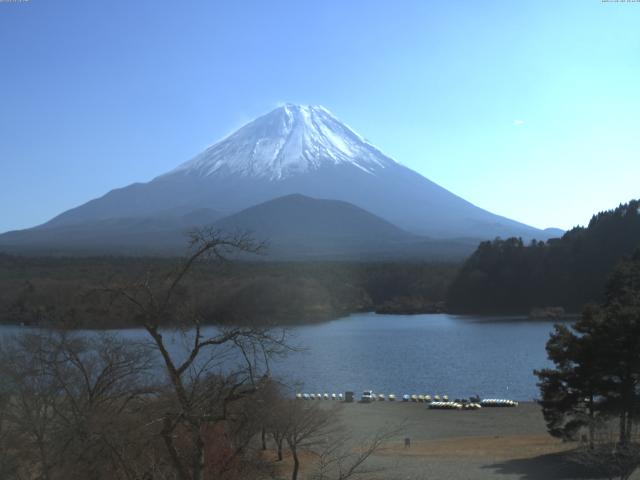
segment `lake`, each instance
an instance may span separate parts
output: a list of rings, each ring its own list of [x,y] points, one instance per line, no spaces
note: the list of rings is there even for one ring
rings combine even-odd
[[[356,315],[322,324],[296,328],[293,333],[297,342],[308,347],[308,351],[291,357],[274,366],[274,371],[286,378],[304,381],[304,391],[318,393],[353,390],[359,393],[368,388],[380,393],[411,394],[447,394],[451,397],[466,397],[477,394],[483,397],[505,397],[521,400],[530,400],[539,395],[532,370],[550,365],[546,357],[545,344],[553,327],[553,321],[531,321],[524,318],[456,316],[443,314],[435,315],[378,315],[369,313]]]
[[[324,323],[291,328],[291,342],[306,349],[278,360],[272,366],[273,373],[291,383],[298,382],[303,384],[299,391],[316,393],[373,390],[380,393],[411,394],[447,394],[450,398],[474,395],[522,400],[531,400],[539,395],[533,370],[551,365],[546,356],[545,345],[554,322],[511,317],[458,316],[443,314],[415,315],[382,315],[363,313]],[[146,339],[146,333],[141,330],[122,330],[121,334],[130,339]],[[0,327],[0,336],[20,332],[20,327]],[[182,341],[170,342],[170,348],[177,351],[181,348]]]

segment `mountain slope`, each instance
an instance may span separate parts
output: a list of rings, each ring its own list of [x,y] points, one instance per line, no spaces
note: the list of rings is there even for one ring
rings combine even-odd
[[[437,241],[409,233],[362,209],[343,201],[314,199],[296,193],[268,201],[219,220],[216,212],[198,210],[172,218],[144,218],[108,219],[78,224],[56,226],[42,229],[35,235],[29,231],[10,232],[1,238],[9,252],[26,251],[64,254],[71,253],[95,254],[100,253],[174,255],[183,253],[187,245],[189,230],[204,225],[228,233],[248,233],[251,238],[266,245],[262,258],[268,260],[290,260],[343,259],[347,260],[412,259],[428,260],[439,259],[461,259],[470,254],[478,243],[472,240],[457,240]]]
[[[186,248],[188,231],[201,226],[212,224],[223,216],[212,209],[202,209],[183,211],[181,208],[162,212],[156,216],[142,217],[108,218],[69,224],[64,224],[10,232],[0,235],[0,250],[13,253],[62,254],[97,254],[110,253],[140,255],[145,254],[179,254]]]
[[[273,199],[292,194],[299,194],[321,199],[333,199],[351,203],[409,232],[436,238],[462,238],[487,239],[497,237],[520,236],[527,240],[531,238],[545,239],[555,235],[554,231],[543,231],[491,213],[475,206],[388,157],[322,107],[284,105],[246,125],[187,162],[147,183],[137,183],[115,190],[59,215],[45,224],[23,232],[21,238],[27,241],[30,236],[45,236],[44,231],[124,219],[138,219],[143,222],[163,217],[167,211],[191,211],[209,209],[230,214]],[[8,243],[6,235],[0,237],[0,245]]]

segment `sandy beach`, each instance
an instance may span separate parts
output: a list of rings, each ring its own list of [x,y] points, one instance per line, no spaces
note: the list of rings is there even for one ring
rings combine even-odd
[[[507,480],[547,480],[577,478],[596,478],[571,461],[571,451],[578,446],[574,443],[563,443],[547,434],[539,406],[532,402],[522,403],[517,408],[486,408],[476,411],[459,411],[429,410],[424,403],[387,402],[366,404],[356,403],[342,405],[337,411],[343,423],[354,437],[363,441],[382,428],[402,425],[401,430],[378,452],[371,458],[368,465],[374,471],[363,478],[381,480],[425,480],[429,479],[470,480],[502,479]],[[410,448],[403,446],[406,437],[411,439]],[[640,478],[637,472],[633,479]]]

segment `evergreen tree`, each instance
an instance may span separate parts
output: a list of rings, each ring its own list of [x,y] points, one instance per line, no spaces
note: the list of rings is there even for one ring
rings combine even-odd
[[[525,246],[521,239],[513,238],[481,243],[475,252],[464,264],[447,291],[447,305],[450,311],[460,313],[526,313],[537,307],[563,306],[566,311],[578,312],[589,302],[603,303],[607,275],[624,256],[629,255],[640,246],[640,200],[634,200],[615,209],[594,215],[587,228],[577,227],[569,231],[561,239],[551,239],[545,243],[534,241]]]
[[[620,443],[628,443],[631,437],[632,427],[640,406],[640,250],[637,250],[629,261],[621,263],[610,278],[607,287],[605,304],[602,310],[603,319],[597,332],[604,350],[601,361],[605,372],[606,390],[602,392],[604,403],[609,406],[609,410],[619,416],[620,426]]]
[[[632,428],[640,407],[640,250],[615,269],[607,285],[605,303],[600,307],[592,307],[585,309],[583,317],[570,328],[557,325],[547,344],[548,355],[555,365],[554,369],[546,369],[534,372],[540,378],[541,404],[549,432],[553,435],[565,439],[574,438],[585,427],[589,427],[589,439],[593,442],[593,429],[598,419],[619,418],[619,443],[626,446],[631,440]]]
[[[596,359],[598,345],[593,336],[587,333],[597,320],[592,309],[587,309],[581,321],[571,328],[557,324],[547,344],[547,354],[557,368],[535,371],[540,380],[541,400],[542,411],[550,434],[564,440],[575,440],[582,429],[587,427],[589,431],[589,443],[593,442],[593,429],[600,410],[596,400],[602,379]]]

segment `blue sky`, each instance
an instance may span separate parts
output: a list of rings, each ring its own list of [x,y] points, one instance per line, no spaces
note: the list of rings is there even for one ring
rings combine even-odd
[[[587,222],[591,214],[640,196],[640,4],[594,0],[558,1],[319,1],[77,1],[31,0],[0,5],[0,231],[32,226],[114,188],[138,181],[146,181],[188,159],[229,132],[283,102],[323,105],[386,153],[457,194],[486,209],[538,227],[569,227]]]

